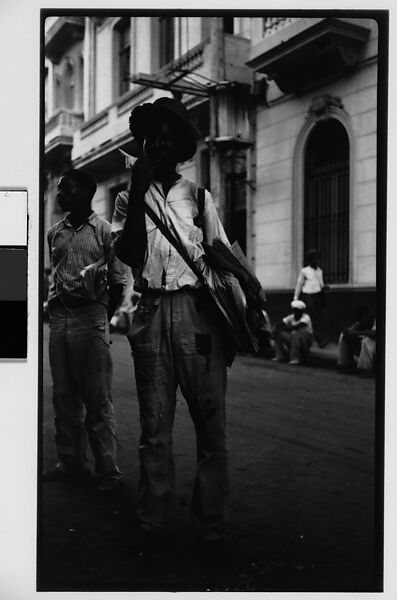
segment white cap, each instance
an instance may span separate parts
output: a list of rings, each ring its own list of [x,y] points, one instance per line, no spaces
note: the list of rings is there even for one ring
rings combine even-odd
[[[306,305],[303,301],[299,300],[293,300],[291,303],[291,307],[295,309],[305,310],[306,309]]]

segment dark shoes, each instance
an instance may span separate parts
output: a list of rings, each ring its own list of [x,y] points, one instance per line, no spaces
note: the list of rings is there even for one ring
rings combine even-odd
[[[94,481],[97,492],[104,495],[112,493],[119,488],[124,482],[124,477],[108,477],[100,476],[93,478],[92,472],[88,469],[70,471],[61,466],[58,466],[43,473],[43,481],[48,482],[67,482],[82,483]]]
[[[92,475],[91,471],[87,469],[74,471],[69,471],[61,467],[55,467],[55,468],[48,470],[43,473],[43,481],[48,482],[79,482],[88,481],[91,479]]]
[[[98,477],[96,483],[96,488],[98,493],[102,495],[106,495],[111,494],[116,491],[120,489],[120,487],[124,485],[124,478],[100,477]]]

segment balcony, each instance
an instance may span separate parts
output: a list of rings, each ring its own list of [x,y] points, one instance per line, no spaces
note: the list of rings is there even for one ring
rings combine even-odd
[[[264,23],[263,28],[263,37],[267,38],[278,33],[282,29],[286,28],[293,22],[297,20],[297,18],[277,17],[269,17],[263,19]]]
[[[46,121],[45,128],[45,154],[47,163],[56,163],[57,159],[62,157],[71,150],[73,143],[73,132],[83,120],[83,113],[65,109],[59,109]]]
[[[252,70],[248,68],[245,63],[249,56],[249,40],[236,36],[225,34],[224,39],[225,65],[221,80],[214,81],[214,57],[215,45],[208,39],[198,44],[180,57],[169,63],[155,73],[137,75],[133,78],[134,86],[125,94],[88,121],[84,122],[76,129],[73,140],[72,160],[75,168],[88,168],[100,180],[109,176],[120,168],[122,161],[119,148],[127,150],[132,138],[128,126],[128,115],[132,108],[144,102],[152,101],[162,94],[161,90],[185,95],[184,101],[190,111],[197,111],[201,105],[206,104],[210,89],[219,92],[219,112],[221,120],[227,127],[219,127],[218,136],[222,138],[223,147],[230,137],[236,137],[239,145],[247,139],[248,123],[245,106],[243,102],[253,76]],[[207,136],[209,126],[206,108],[203,112],[205,118],[201,128],[204,132],[202,136]]]
[[[274,80],[283,93],[303,93],[312,87],[354,68],[359,62],[362,50],[370,34],[370,30],[360,25],[337,18],[303,18],[291,19],[285,23],[269,23],[269,30],[264,32],[264,39],[253,47],[247,64],[257,72],[266,74],[270,80]]]
[[[154,73],[138,73],[132,76],[132,81],[136,84],[149,87],[171,91],[176,94],[181,94],[183,93],[196,96],[208,96],[208,87],[211,83],[207,76],[202,73],[204,61],[204,51],[209,39],[197,45],[186,53],[181,57],[169,63]]]
[[[133,76],[132,81],[142,85],[170,91],[176,94],[185,94],[191,97],[207,97],[217,89],[242,85],[249,86],[252,82],[252,71],[247,67],[246,62],[249,57],[249,47],[250,43],[248,39],[228,34],[223,34],[223,45],[224,59],[219,59],[216,40],[207,39],[194,47],[182,56],[169,63],[155,73],[139,73]],[[224,66],[221,78],[213,73],[219,73],[219,62]]]
[[[74,43],[83,39],[84,37],[85,17],[59,17],[50,27],[45,36],[45,55],[52,61],[57,63],[68,48]]]

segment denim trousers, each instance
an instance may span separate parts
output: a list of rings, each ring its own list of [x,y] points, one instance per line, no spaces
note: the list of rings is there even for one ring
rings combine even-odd
[[[116,440],[114,414],[111,393],[112,365],[110,349],[109,325],[105,306],[98,304],[71,309],[64,307],[57,307],[50,311],[49,357],[53,383],[53,404],[55,416],[55,441],[59,461],[58,466],[70,472],[75,472],[88,469],[89,460],[87,451],[90,444],[94,458],[96,475],[119,479],[123,476],[116,464]]]
[[[227,499],[227,456],[225,440],[225,398],[227,373],[224,343],[218,321],[205,302],[201,301],[199,291],[183,288],[179,291],[160,294],[154,293],[143,294],[139,302],[128,337],[131,345],[139,403],[141,431],[139,450],[140,456],[140,478],[138,490],[138,518],[145,529],[161,532],[171,528],[175,515],[175,473],[172,436],[176,402],[176,394],[178,385],[186,401],[195,428],[197,460],[195,479],[191,502],[191,518],[193,530],[200,537],[209,539],[222,536],[224,531]]]

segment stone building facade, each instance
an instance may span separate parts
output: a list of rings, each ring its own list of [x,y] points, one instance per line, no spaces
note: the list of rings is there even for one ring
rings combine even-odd
[[[99,182],[93,209],[110,220],[117,192],[128,187],[129,173],[119,148],[129,151],[128,116],[133,107],[163,95],[174,95],[185,103],[199,132],[198,151],[193,159],[180,167],[182,174],[210,188],[230,239],[239,241],[268,294],[269,312],[275,321],[288,310],[296,280],[306,252],[314,246],[322,252],[324,273],[330,286],[329,310],[335,336],[355,305],[366,303],[375,309],[376,270],[378,47],[377,20],[365,18],[310,18],[245,16],[241,17],[152,15],[111,16],[47,17],[45,24],[45,66],[46,108],[44,169],[46,178],[44,229],[60,217],[54,204],[57,179],[68,164],[90,170]]]

